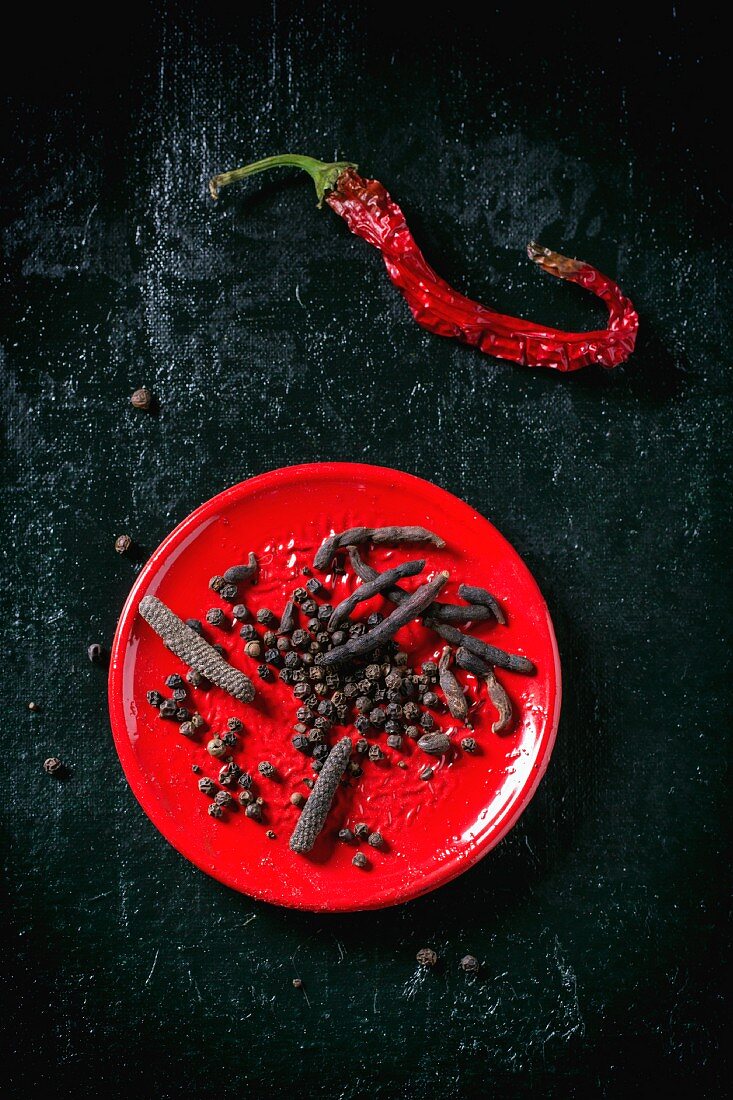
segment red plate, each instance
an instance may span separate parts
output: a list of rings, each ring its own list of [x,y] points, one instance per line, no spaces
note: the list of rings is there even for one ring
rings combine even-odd
[[[146,813],[171,844],[201,869],[239,891],[273,903],[310,910],[361,910],[403,902],[444,884],[484,856],[516,822],[545,772],[555,738],[560,708],[560,667],[553,626],[537,585],[516,552],[487,520],[446,491],[406,473],[361,464],[334,463],[297,466],[273,471],[233,487],[199,507],[168,536],[141,571],[122,613],[114,641],[108,685],[113,736],[127,779]],[[480,754],[471,756],[458,748],[463,732],[446,716],[437,717],[456,745],[444,759],[428,758],[410,741],[402,753],[389,749],[380,735],[387,761],[365,762],[363,778],[339,789],[326,828],[308,858],[291,853],[287,842],[299,814],[288,798],[312,774],[308,761],[290,744],[296,705],[289,688],[279,682],[261,682],[237,632],[207,628],[207,636],[225,645],[233,664],[249,672],[259,689],[255,702],[247,707],[217,689],[190,692],[190,698],[213,731],[222,731],[229,716],[240,717],[246,727],[234,759],[253,774],[267,805],[263,825],[246,818],[239,806],[219,822],[207,815],[208,799],[199,792],[192,764],[215,779],[220,765],[205,751],[206,735],[193,742],[181,736],[175,723],[161,719],[145,699],[148,688],[163,690],[166,675],[186,670],[136,612],[144,594],[155,594],[180,616],[204,619],[208,607],[226,606],[208,587],[208,579],[255,551],[260,561],[260,582],[239,592],[252,613],[266,605],[278,614],[325,534],[357,525],[375,526],[420,523],[446,538],[446,548],[365,549],[364,557],[379,569],[406,557],[426,556],[428,571],[449,568],[452,578],[442,598],[455,599],[459,581],[489,587],[506,610],[508,626],[481,624],[471,630],[500,647],[529,656],[538,670],[530,677],[498,671],[519,715],[512,733],[497,737],[490,728],[495,716],[483,687],[461,673],[476,704],[472,713]],[[337,829],[363,821],[384,835],[385,851],[362,847],[371,860],[369,871],[352,867],[354,849],[335,840]],[[416,663],[438,655],[438,638],[416,623],[397,636]],[[355,584],[346,558],[347,573],[324,578],[331,603],[339,602]],[[267,758],[277,767],[278,781],[257,777],[257,763]],[[418,777],[426,762],[435,765],[434,779],[427,783]],[[364,612],[389,608],[378,598],[363,605]]]

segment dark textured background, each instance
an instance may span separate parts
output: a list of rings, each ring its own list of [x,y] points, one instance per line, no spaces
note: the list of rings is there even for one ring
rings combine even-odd
[[[729,197],[718,165],[727,127],[713,91],[725,62],[690,5],[664,6],[647,32],[617,9],[594,25],[564,10],[545,17],[448,14],[392,26],[366,5],[288,8],[275,4],[244,8],[141,5],[107,10],[103,29],[71,11],[19,13],[24,26],[2,44],[9,124],[3,144],[3,515],[2,520],[4,953],[4,1071],[25,1094],[88,1095],[290,1095],[294,1089],[332,1097],[462,1095],[621,1096],[686,1082],[713,1096],[723,1079],[721,970],[728,953],[726,726],[732,700],[727,655],[731,366]],[[135,568],[112,552],[113,536],[127,530],[150,549],[197,504],[234,482],[278,465],[333,457],[393,465],[435,481],[483,511],[511,539],[537,576],[555,618],[565,673],[565,705],[551,769],[521,823],[488,859],[447,888],[400,909],[333,919],[277,910],[236,895],[187,864],[158,836],[125,785],[107,726],[104,672],[88,666],[86,643],[110,639]],[[506,311],[570,327],[593,327],[604,311],[584,293],[542,277],[522,255],[533,237],[617,276],[643,318],[637,353],[625,368],[563,376],[514,368],[420,331],[384,275],[377,255],[314,203],[310,182],[282,172],[209,202],[204,186],[211,173],[281,150],[351,158],[390,187],[441,274]],[[142,383],[160,396],[159,418],[136,415],[127,398]],[[50,752],[70,762],[73,778],[60,785],[40,772]],[[414,953],[430,943],[444,960],[438,973],[417,974]],[[469,950],[485,963],[480,979],[466,980],[456,963]],[[293,975],[305,979],[308,1000],[290,986]]]

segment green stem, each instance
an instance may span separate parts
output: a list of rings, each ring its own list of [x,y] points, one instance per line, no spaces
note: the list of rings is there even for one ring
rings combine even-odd
[[[356,169],[358,166],[350,162],[322,162],[307,156],[284,154],[263,159],[238,169],[220,174],[211,179],[209,187],[212,198],[216,201],[221,188],[252,175],[277,167],[295,167],[306,171],[311,177],[315,184],[319,207],[321,206],[326,192],[334,188],[341,173],[348,168]]]

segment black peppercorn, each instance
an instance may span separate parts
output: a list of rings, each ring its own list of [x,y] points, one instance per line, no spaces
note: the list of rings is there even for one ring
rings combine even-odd
[[[60,778],[64,771],[65,770],[64,765],[60,759],[55,757],[50,757],[45,760],[43,764],[43,769],[46,774]]]
[[[194,712],[190,718],[191,725],[197,730],[202,729],[206,724],[202,716],[198,712]]]
[[[176,713],[176,703],[171,699],[164,699],[159,708],[159,713],[162,718],[174,718]]]
[[[226,791],[219,791],[215,796],[214,802],[221,807],[227,807],[233,804],[232,796]]]
[[[355,838],[354,834],[350,828],[344,827],[338,831],[338,839],[345,843],[353,843]]]
[[[293,690],[293,694],[295,698],[303,700],[303,699],[307,698],[310,693],[310,688],[308,684],[302,682],[296,684]]]
[[[371,629],[380,624],[384,620],[384,616],[378,612],[374,612],[368,616],[367,621],[367,626]]]
[[[223,577],[219,575],[215,575],[210,578],[208,585],[209,589],[218,593],[226,582],[225,582]]]
[[[186,675],[186,680],[192,687],[204,690],[210,686],[209,681],[195,669],[189,669]]]
[[[160,707],[164,700],[164,698],[160,692],[153,689],[146,692],[146,697],[149,704],[157,708]]]
[[[260,805],[255,801],[247,804],[245,811],[247,817],[258,822],[262,820],[262,810]]]
[[[400,735],[402,727],[400,723],[394,719],[388,719],[384,724],[385,733],[392,735]]]
[[[236,748],[239,742],[237,735],[231,731],[227,731],[221,734],[221,741],[230,748]]]
[[[304,734],[299,732],[292,739],[292,746],[298,751],[304,754],[309,754],[311,750],[311,744],[308,739]]]
[[[354,778],[360,778],[363,774],[363,770],[359,764],[355,761],[350,761],[347,767],[350,776]]]
[[[227,753],[227,747],[222,739],[216,736],[211,738],[206,747],[209,754],[214,757],[219,758],[224,757]]]
[[[412,740],[418,740],[422,732],[420,728],[414,725],[409,725],[404,728],[403,732],[404,736],[405,736]]]
[[[206,613],[205,617],[207,622],[211,625],[218,627],[220,627],[224,625],[226,621],[226,617],[220,608],[211,608]]]
[[[268,761],[261,761],[258,765],[258,770],[263,777],[267,778],[271,778],[275,776],[276,770],[274,766]]]
[[[301,607],[302,613],[309,619],[317,615],[318,609],[318,604],[311,597],[302,602]],[[309,624],[309,630],[310,628],[310,622]]]
[[[242,626],[239,633],[241,638],[246,642],[254,641],[258,639],[256,630],[253,624],[246,623]]]
[[[416,959],[419,964],[424,967],[433,967],[436,965],[438,957],[435,951],[430,948],[422,948],[417,952]]]
[[[318,607],[316,614],[321,623],[327,623],[333,612],[333,606],[327,603],[325,603]]]
[[[297,587],[293,592],[292,597],[295,603],[302,604],[307,598],[307,590],[303,587]]]
[[[354,722],[354,726],[359,733],[365,733],[369,731],[370,727],[369,718],[365,715],[358,715]]]
[[[354,832],[356,837],[361,840],[368,840],[370,833],[368,826],[363,821],[354,826]]]
[[[266,831],[266,837],[271,840],[276,838],[276,835],[274,831],[270,829]]]
[[[356,852],[352,859],[352,864],[356,867],[360,869],[364,869],[368,867],[369,862],[366,856],[361,852]]]
[[[296,629],[291,636],[291,644],[294,648],[298,649],[302,648],[308,644],[310,639],[309,634],[305,631],[301,629]]]
[[[474,754],[478,752],[478,745],[476,741],[473,737],[465,737],[460,742],[462,750],[470,754]]]
[[[134,544],[132,538],[126,534],[118,536],[115,540],[114,547],[116,552],[121,555],[128,554],[133,548]]]
[[[269,680],[273,677],[269,668],[266,664],[260,664],[257,668],[257,673],[260,678],[264,680]]]
[[[340,629],[339,629],[332,632],[331,637],[331,642],[334,647],[338,647],[345,643],[348,637],[347,633]]]
[[[373,726],[378,727],[382,726],[385,722],[385,712],[380,708],[375,708],[370,711],[368,716],[370,724]]]
[[[361,621],[357,621],[349,624],[348,629],[349,637],[354,638],[363,636],[366,632],[366,625]]]
[[[223,808],[214,801],[208,807],[208,812],[210,816],[216,819],[222,819],[224,815]]]
[[[423,729],[429,731],[434,729],[436,725],[435,720],[430,712],[423,712],[420,719],[420,724]]]
[[[422,696],[422,702],[424,706],[433,708],[437,706],[439,701],[437,696],[432,691],[425,691]]]
[[[369,742],[364,738],[359,738],[356,742],[355,747],[355,751],[362,755],[367,754],[369,746]]]
[[[375,848],[382,848],[384,845],[384,840],[381,834],[377,830],[376,832],[371,833],[368,839],[369,845]]]
[[[194,737],[197,731],[190,721],[180,723],[179,732],[185,737],[189,738]]]
[[[174,718],[178,723],[183,723],[189,720],[190,716],[189,710],[185,707],[178,706],[175,712]]]
[[[426,766],[420,771],[419,776],[420,779],[426,782],[433,778],[434,773],[432,767]]]
[[[242,771],[238,777],[237,782],[240,787],[244,789],[251,789],[253,781],[252,777],[247,771]]]
[[[318,759],[314,759],[311,764],[312,770],[317,773],[321,771],[323,767],[323,762]]]
[[[256,618],[259,623],[271,626],[277,624],[277,618],[273,612],[268,607],[261,607],[256,614]]]
[[[477,973],[480,969],[480,964],[477,958],[471,955],[465,955],[460,961],[459,965],[462,970],[467,973]]]
[[[313,756],[316,761],[321,761],[325,762],[330,753],[329,747],[325,743],[315,744],[313,751]]]
[[[226,583],[221,588],[219,592],[221,598],[229,602],[234,601],[238,595],[238,590],[236,585],[230,583]]]
[[[94,664],[99,664],[103,663],[105,656],[105,651],[101,644],[97,643],[93,643],[88,646],[87,652],[89,660]]]
[[[175,701],[179,703],[183,702],[187,697],[187,693],[185,688],[179,687],[172,690],[172,696]]]
[[[254,797],[250,790],[243,789],[238,795],[238,800],[241,805],[246,806],[250,804],[254,801]]]
[[[239,603],[233,606],[232,611],[233,618],[241,622],[244,622],[250,618],[250,613],[244,604]]]
[[[368,753],[369,759],[375,762],[379,761],[384,758],[384,754],[380,747],[376,744],[371,744]]]
[[[402,737],[397,733],[391,733],[387,738],[387,743],[389,747],[396,750],[400,750],[402,746]]]
[[[290,797],[290,803],[297,808],[301,808],[305,805],[306,799],[300,792],[293,792]]]

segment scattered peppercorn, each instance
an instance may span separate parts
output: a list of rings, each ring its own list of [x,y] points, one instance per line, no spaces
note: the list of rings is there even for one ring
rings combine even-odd
[[[477,974],[480,968],[480,964],[476,957],[469,955],[465,955],[460,961],[459,966],[464,972]]]
[[[298,808],[302,808],[306,801],[306,798],[299,792],[293,792],[290,797],[291,804]]]
[[[141,387],[133,392],[130,398],[130,402],[134,408],[143,411],[150,411],[153,405],[154,398],[150,390],[144,387]]]
[[[354,826],[354,835],[361,840],[368,840],[370,833],[370,831],[366,823],[360,822]]]
[[[355,834],[351,829],[344,827],[338,831],[338,839],[345,843],[353,843],[355,839]]]
[[[37,712],[41,709],[39,704],[34,701],[30,701],[27,706],[30,712]]]
[[[226,621],[226,618],[223,611],[219,608],[211,608],[206,613],[206,621],[213,626],[220,627],[224,625]]]
[[[129,554],[133,547],[133,540],[128,534],[119,535],[115,540],[114,547],[116,552],[121,555]]]
[[[222,790],[217,793],[214,800],[216,804],[222,807],[230,807],[233,803],[233,799],[230,793],[226,790]]]
[[[208,812],[210,816],[216,819],[222,819],[224,815],[222,807],[215,802],[212,802],[208,807]]]
[[[258,764],[258,772],[266,778],[271,778],[275,776],[276,770],[274,766],[268,761],[263,761]]]
[[[213,797],[216,792],[216,785],[209,777],[202,777],[198,782],[198,789],[204,794],[209,797]]]
[[[368,837],[368,842],[372,847],[377,848],[382,848],[384,844],[384,840],[381,834],[377,830]]]
[[[93,643],[88,646],[87,652],[89,660],[94,664],[99,664],[103,663],[105,656],[105,651],[101,644],[97,643]]]
[[[150,705],[157,708],[160,707],[164,700],[164,698],[160,692],[155,689],[147,691],[146,696],[147,700]]]
[[[466,752],[470,754],[475,754],[478,750],[478,745],[476,741],[473,737],[466,737],[461,740],[461,748]]]
[[[227,754],[227,747],[223,741],[223,740],[215,736],[207,743],[207,751],[211,756],[221,758]]]
[[[261,806],[255,801],[249,803],[246,807],[245,812],[248,817],[258,822],[262,820],[262,813]],[[242,795],[240,793],[240,800],[242,799]]]
[[[300,989],[304,986],[303,985],[302,979],[296,977],[292,981],[293,988]]]
[[[421,949],[417,952],[416,959],[419,964],[424,967],[433,967],[436,965],[438,957],[435,951],[431,948],[426,947]]]
[[[352,859],[352,864],[356,867],[360,869],[366,869],[369,864],[367,857],[361,852],[356,852]]]
[[[60,778],[65,769],[64,765],[60,759],[55,757],[50,757],[45,760],[43,764],[43,769],[46,774]]]

